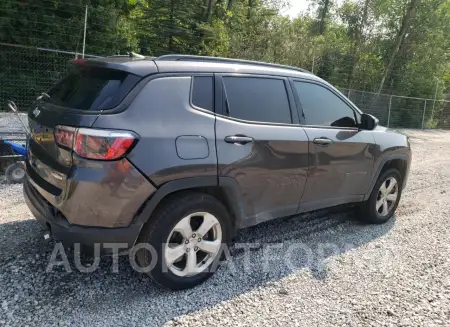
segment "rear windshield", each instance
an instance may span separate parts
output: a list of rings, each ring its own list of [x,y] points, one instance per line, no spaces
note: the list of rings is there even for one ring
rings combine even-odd
[[[75,66],[71,72],[54,86],[48,93],[48,97],[41,97],[46,101],[62,106],[74,109],[87,110],[101,110],[110,109],[116,107],[137,83],[141,77],[122,71],[96,67],[82,66]]]

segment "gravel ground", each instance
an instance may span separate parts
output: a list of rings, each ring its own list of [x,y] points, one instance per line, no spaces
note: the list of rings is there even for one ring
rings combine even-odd
[[[4,112],[0,112],[0,127],[1,135],[12,135],[16,137],[18,136],[17,134],[25,133],[25,130],[18,117],[13,113]],[[23,113],[22,112],[21,117],[24,123],[27,123],[27,114]]]
[[[232,247],[233,260],[221,267],[214,277],[194,289],[178,292],[171,292],[160,289],[146,277],[133,271],[125,258],[120,258],[119,273],[112,273],[112,258],[102,259],[100,269],[90,275],[73,270],[70,274],[59,267],[49,273],[45,272],[53,247],[44,241],[40,230],[23,201],[20,186],[0,186],[0,325],[12,326],[41,325],[112,326],[208,326],[212,325],[231,326],[295,325],[302,326],[450,326],[450,150],[450,131],[405,131],[412,137],[413,161],[408,185],[394,219],[383,226],[369,226],[356,222],[353,211],[333,210],[270,222],[240,232],[236,242],[259,244],[251,253],[247,270],[242,269],[246,262],[245,251]],[[313,251],[310,260],[302,251],[292,251],[289,266],[282,260],[288,247],[296,243]],[[272,255],[265,270],[263,260],[269,250]],[[278,251],[268,247],[283,243]]]

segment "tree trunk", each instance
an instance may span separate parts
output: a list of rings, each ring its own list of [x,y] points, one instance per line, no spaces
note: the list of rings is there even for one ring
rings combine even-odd
[[[371,0],[365,0],[363,8],[363,12],[361,22],[358,24],[357,29],[355,34],[355,38],[353,54],[353,60],[351,64],[351,73],[348,75],[347,86],[351,90],[353,80],[357,65],[358,65],[360,57],[362,41],[363,41],[363,30],[367,23],[368,11],[369,5]]]
[[[211,23],[213,12],[214,12],[215,0],[210,0],[208,1],[207,12],[206,19],[207,23]]]
[[[382,92],[385,82],[391,72],[394,62],[401,46],[404,40],[406,34],[409,28],[409,23],[413,15],[414,11],[416,5],[418,0],[411,0],[407,6],[406,11],[403,17],[402,22],[400,29],[397,34],[395,45],[389,59],[388,64],[385,70],[378,89],[377,92],[378,96]]]
[[[233,2],[233,0],[229,0],[227,6],[226,11],[227,9],[227,12],[232,10]]]
[[[325,27],[326,23],[325,21],[328,14],[330,2],[330,0],[324,0],[323,3],[323,8],[320,10],[319,15],[319,34],[322,35],[323,35],[325,31]]]
[[[201,18],[204,22],[207,18],[208,14],[208,10],[209,4],[211,0],[204,0],[204,7],[201,17]]]
[[[247,18],[249,21],[251,17],[252,7],[253,9],[254,0],[248,0],[248,7]]]

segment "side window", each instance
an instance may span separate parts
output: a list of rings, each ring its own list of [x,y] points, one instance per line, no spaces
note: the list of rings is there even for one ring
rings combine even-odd
[[[324,87],[313,83],[301,82],[294,82],[296,91],[297,91],[305,117],[306,123],[308,125],[316,125],[342,127],[354,127],[357,125],[355,121],[355,112],[342,100],[332,92]]]
[[[193,79],[192,102],[193,105],[200,108],[208,110],[214,112],[214,81],[212,76],[194,76]]]
[[[226,105],[229,116],[234,118],[251,121],[277,123],[292,123],[291,119],[291,115],[288,97],[284,81],[279,79],[248,77],[223,77],[226,95]]]

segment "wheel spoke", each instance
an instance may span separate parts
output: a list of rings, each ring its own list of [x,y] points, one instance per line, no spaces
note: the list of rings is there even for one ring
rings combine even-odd
[[[390,181],[390,183],[386,190],[386,194],[392,193],[391,192],[397,184],[397,181],[393,178],[391,178]]]
[[[386,182],[384,182],[380,188],[380,191],[382,195],[385,195],[387,191],[386,184]]]
[[[210,241],[206,241],[204,240],[200,243],[198,243],[198,247],[201,248],[199,249],[210,254],[214,254],[218,252],[219,248],[220,248],[221,242],[220,240]]]
[[[196,274],[197,270],[197,255],[195,251],[191,251],[187,253],[186,267],[185,268],[183,271],[186,275],[191,275]]]
[[[168,267],[172,266],[175,261],[180,258],[185,254],[185,249],[183,245],[177,245],[177,246],[173,248],[167,247],[165,256],[167,267]]]
[[[198,227],[197,233],[201,235],[202,237],[206,235],[211,228],[215,226],[218,222],[215,218],[215,217],[210,214],[206,213],[203,217],[203,221],[199,228]]]
[[[175,231],[179,232],[185,239],[189,239],[192,235],[193,232],[190,223],[190,216],[184,218],[175,226],[174,231]]]
[[[376,210],[378,211],[381,206],[383,203],[383,199],[381,199],[377,201],[376,204]]]
[[[388,194],[386,197],[386,198],[388,201],[395,202],[397,199],[397,193],[393,193],[395,194]]]
[[[383,202],[383,206],[381,215],[382,214],[384,216],[388,214],[388,206],[387,202]]]

